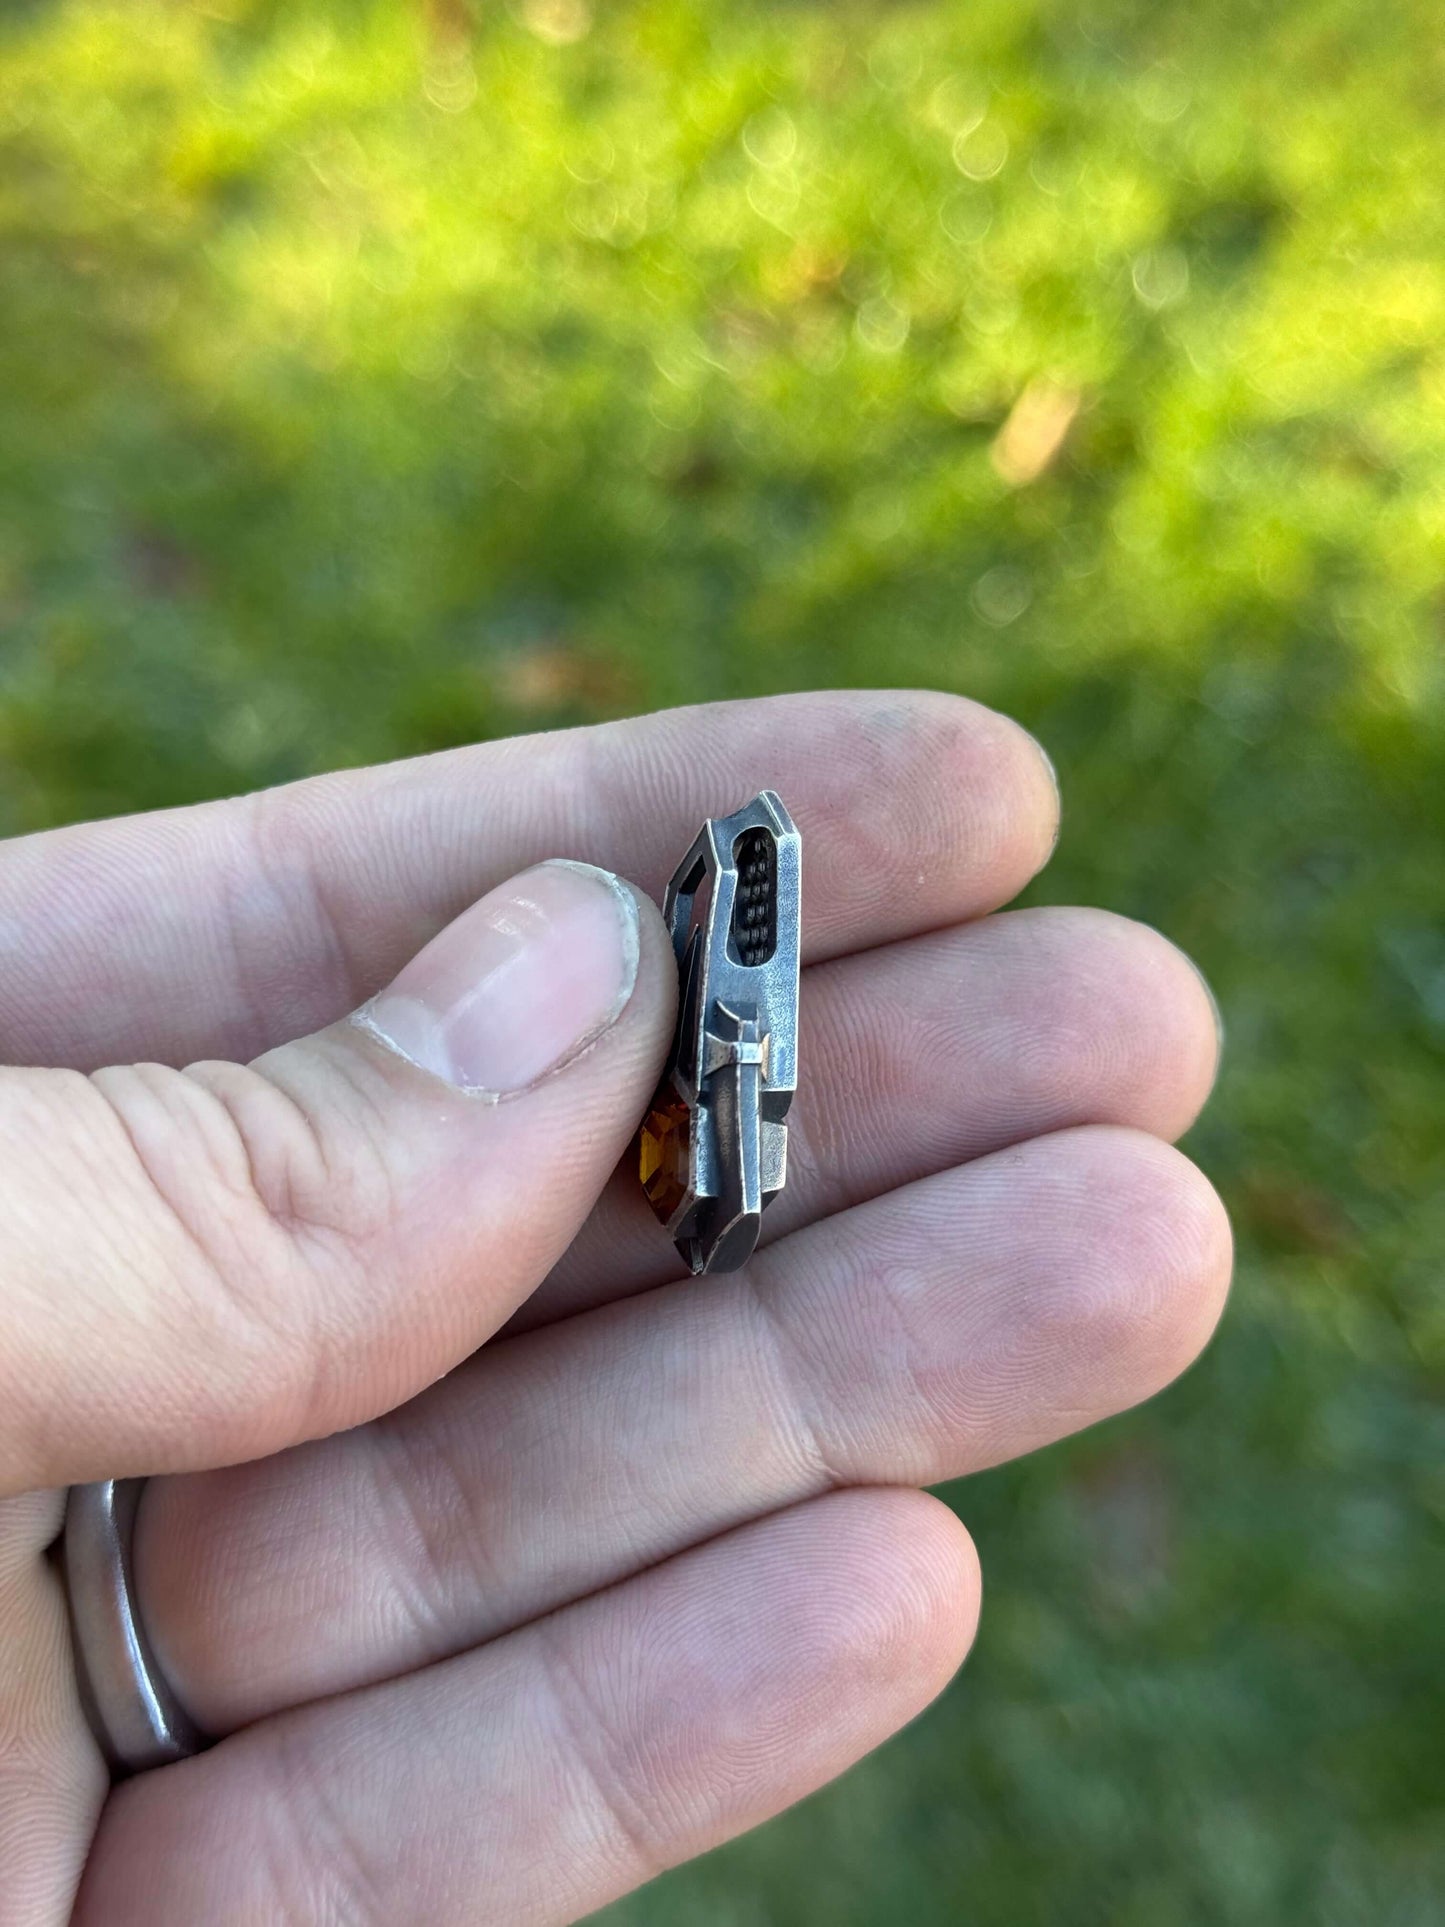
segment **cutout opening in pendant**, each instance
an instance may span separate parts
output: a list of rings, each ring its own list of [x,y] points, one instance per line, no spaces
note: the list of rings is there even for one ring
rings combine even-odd
[[[755,828],[744,831],[735,841],[731,857],[737,873],[730,932],[730,944],[740,963],[754,968],[768,963],[775,953],[777,941],[777,852],[774,838],[766,829]]]

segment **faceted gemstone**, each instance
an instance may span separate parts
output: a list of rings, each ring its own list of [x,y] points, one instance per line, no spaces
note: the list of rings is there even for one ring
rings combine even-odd
[[[690,1114],[687,1106],[676,1096],[670,1094],[648,1112],[641,1127],[639,1164],[642,1183],[655,1214],[664,1224],[671,1218],[685,1197],[690,1180],[689,1153]]]

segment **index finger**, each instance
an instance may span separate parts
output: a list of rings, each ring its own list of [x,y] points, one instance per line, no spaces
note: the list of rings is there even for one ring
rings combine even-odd
[[[1046,757],[1016,723],[965,699],[925,691],[816,693],[713,705],[470,747],[406,762],[318,777],[254,796],[31,835],[0,848],[0,1059],[81,1068],[141,1058],[180,1064],[204,1055],[244,1059],[330,1023],[373,993],[442,926],[498,882],[547,857],[570,856],[614,870],[657,895],[704,817],[729,811],[762,786],[779,789],[805,836],[804,957],[813,962],[980,915],[1009,900],[1048,858],[1057,828],[1057,794]]]

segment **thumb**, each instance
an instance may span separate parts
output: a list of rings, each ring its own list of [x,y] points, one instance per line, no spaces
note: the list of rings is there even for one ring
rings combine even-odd
[[[250,1064],[141,1065],[97,1071],[0,1070],[0,1274],[6,1301],[0,1353],[0,1491],[235,1462],[357,1423],[400,1402],[448,1370],[500,1325],[569,1244],[626,1144],[658,1077],[671,1031],[676,983],[671,947],[656,908],[609,874],[578,863],[536,867],[490,893],[439,934],[363,1012]]]

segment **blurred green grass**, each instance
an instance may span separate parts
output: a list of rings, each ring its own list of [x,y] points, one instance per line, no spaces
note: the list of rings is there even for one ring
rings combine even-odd
[[[1091,899],[1156,923],[1200,957],[1218,989],[1230,1043],[1220,1094],[1191,1144],[1232,1205],[1242,1250],[1234,1308],[1204,1365],[1154,1407],[950,1493],[984,1551],[989,1595],[976,1658],[952,1694],[899,1742],[788,1818],[614,1910],[617,1922],[1269,1924],[1426,1926],[1445,1916],[1445,1297],[1445,858],[1445,206],[1445,44],[1429,3],[994,0],[880,7],[528,0],[522,5],[27,0],[0,19],[0,831],[227,792],[342,763],[683,700],[830,683],[926,683],[980,695],[1032,726],[1061,766],[1068,829],[1035,900]]]

